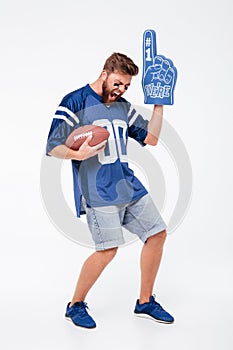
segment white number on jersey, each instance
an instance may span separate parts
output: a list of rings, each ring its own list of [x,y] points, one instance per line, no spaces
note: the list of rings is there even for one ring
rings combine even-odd
[[[94,123],[93,124],[104,127],[109,131],[110,135],[108,139],[108,144],[109,154],[106,154],[106,150],[107,146],[104,150],[98,153],[98,159],[101,164],[107,164],[114,163],[117,159],[119,157],[121,162],[127,162],[126,145],[126,140],[127,124],[125,121],[118,119],[114,119],[111,124],[111,122],[107,119],[101,119],[94,121]]]

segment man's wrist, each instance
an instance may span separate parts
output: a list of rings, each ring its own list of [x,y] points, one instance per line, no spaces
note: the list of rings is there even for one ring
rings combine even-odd
[[[82,156],[78,150],[73,150],[69,148],[68,149],[68,150],[66,154],[66,158],[65,156],[66,159],[75,160],[79,160],[79,161],[83,160]]]

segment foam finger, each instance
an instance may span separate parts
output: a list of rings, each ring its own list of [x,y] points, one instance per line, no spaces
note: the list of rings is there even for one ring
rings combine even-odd
[[[153,65],[155,56],[157,55],[156,40],[156,34],[154,30],[146,30],[143,35],[143,76],[147,70],[149,66]]]
[[[173,78],[174,74],[174,70],[171,68],[170,67],[167,71],[166,75],[165,76],[165,83],[168,84],[170,83]]]

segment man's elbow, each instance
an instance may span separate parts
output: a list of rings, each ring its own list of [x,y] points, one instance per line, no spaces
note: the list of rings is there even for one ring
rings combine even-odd
[[[154,135],[150,133],[148,133],[144,141],[144,143],[152,146],[156,146],[158,142],[158,138]]]
[[[45,153],[49,156],[53,156],[53,150],[49,150],[51,151],[48,151]]]

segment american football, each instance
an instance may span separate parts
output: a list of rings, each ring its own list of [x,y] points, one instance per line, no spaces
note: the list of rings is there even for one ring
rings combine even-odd
[[[84,143],[88,136],[92,135],[92,138],[89,143],[89,146],[94,146],[100,143],[105,140],[107,140],[110,134],[109,133],[105,128],[100,126],[94,125],[84,125],[72,131],[65,142],[66,146],[74,150],[78,150],[83,143]]]

